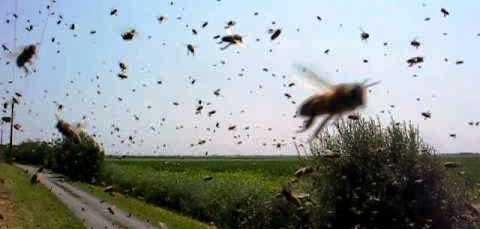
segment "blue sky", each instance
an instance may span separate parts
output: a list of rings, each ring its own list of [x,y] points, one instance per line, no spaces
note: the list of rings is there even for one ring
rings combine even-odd
[[[4,62],[15,60],[10,53],[2,53],[0,63],[2,100],[8,99],[15,90],[23,94],[22,102],[17,111],[17,120],[23,127],[23,132],[16,132],[16,142],[30,138],[51,139],[54,132],[55,113],[69,121],[78,122],[85,114],[88,133],[95,133],[109,153],[154,154],[203,154],[206,150],[211,154],[284,154],[295,153],[291,144],[294,136],[304,142],[311,132],[303,134],[296,133],[303,120],[292,118],[297,108],[291,101],[299,103],[313,92],[298,85],[289,89],[284,85],[295,81],[293,63],[301,63],[307,65],[332,82],[362,81],[367,78],[382,81],[369,95],[368,105],[360,113],[387,121],[392,117],[400,121],[411,121],[418,126],[426,141],[436,147],[440,152],[479,151],[480,127],[468,126],[469,121],[480,121],[479,96],[476,89],[480,83],[476,56],[480,51],[480,30],[474,21],[480,8],[480,2],[474,1],[237,1],[230,0],[182,1],[135,1],[67,1],[57,0],[50,10],[56,14],[48,17],[45,8],[49,1],[33,1],[18,0],[16,28],[18,41],[13,45],[15,0],[2,0],[0,4],[1,24],[1,43],[18,52],[22,46],[41,42],[39,53],[32,67],[38,70],[24,78],[22,71]],[[224,27],[229,20],[236,21],[235,32],[244,36],[246,48],[231,47],[221,52],[213,36],[226,34]],[[422,68],[408,67],[405,60],[416,55],[426,56]],[[120,80],[117,76],[119,60],[127,63],[129,79]],[[138,33],[134,40],[127,42],[122,40],[120,34],[133,27]],[[271,42],[267,30],[281,28],[283,32],[277,40]],[[211,102],[200,115],[194,115],[197,101]],[[187,55],[186,44],[194,44],[198,48],[195,56]],[[408,44],[416,38],[423,44],[418,50]],[[367,42],[360,39],[361,28],[371,35]],[[110,134],[113,125],[120,127],[119,137]],[[212,140],[201,146],[189,147],[201,139]],[[420,114],[429,110],[433,117],[425,121]],[[272,145],[279,140],[287,144],[279,150]],[[444,18],[440,12],[441,8],[449,9],[450,15]],[[167,19],[162,25],[155,19],[163,14]],[[65,109],[59,113],[55,101],[64,105]],[[118,8],[118,16],[109,15],[112,8]],[[129,135],[135,136],[135,144],[128,144]],[[237,131],[227,131],[229,125],[237,125]],[[216,97],[212,92],[220,88],[221,97]],[[218,111],[211,118],[206,113],[211,110]],[[63,16],[62,23],[57,26],[58,14]],[[455,60],[464,60],[464,65],[455,65]],[[294,96],[289,100],[283,96],[284,92]],[[31,24],[35,27],[29,32],[24,29]],[[449,138],[449,133],[457,133],[456,139]],[[73,22],[76,26],[74,32],[68,28]],[[191,28],[198,30],[198,35],[192,35]],[[323,53],[324,49],[330,49],[328,56]],[[195,85],[190,84],[191,78],[196,79]],[[206,20],[209,26],[200,28]],[[215,128],[216,121],[220,123],[220,129]],[[52,36],[59,44],[51,43]],[[46,30],[42,38],[42,30],[45,25]],[[92,36],[90,30],[97,30]]]

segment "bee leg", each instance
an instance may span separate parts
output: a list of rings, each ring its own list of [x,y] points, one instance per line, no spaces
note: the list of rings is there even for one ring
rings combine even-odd
[[[315,119],[315,117],[313,116],[311,117],[307,120],[305,121],[304,126],[302,129],[297,131],[297,133],[301,133],[308,129],[309,128],[310,128],[313,123]]]
[[[323,120],[319,126],[315,131],[311,138],[309,140],[311,141],[318,136],[318,135],[321,131],[326,125],[329,121],[331,119],[335,116],[334,115],[330,115],[328,116]]]
[[[232,43],[228,43],[227,45],[219,49],[224,50],[227,48],[232,45]]]

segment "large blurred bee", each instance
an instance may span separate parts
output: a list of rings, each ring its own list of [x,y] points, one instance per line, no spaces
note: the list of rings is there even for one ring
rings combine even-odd
[[[310,140],[316,137],[331,119],[335,117],[339,118],[344,114],[355,110],[360,107],[365,105],[366,103],[367,88],[380,83],[376,82],[368,84],[366,80],[361,83],[344,83],[333,85],[319,77],[318,75],[304,67],[300,66],[299,68],[304,78],[317,86],[322,85],[328,89],[325,92],[317,93],[306,99],[300,106],[298,110],[298,115],[308,118],[305,123],[304,128],[298,132],[302,132],[310,128],[318,116],[326,115],[326,117],[316,129]]]
[[[71,140],[75,143],[80,143],[81,138],[80,137],[80,132],[82,131],[83,125],[79,123],[73,124],[71,124],[65,121],[58,116],[60,115],[55,115],[57,120],[55,127],[64,137]]]

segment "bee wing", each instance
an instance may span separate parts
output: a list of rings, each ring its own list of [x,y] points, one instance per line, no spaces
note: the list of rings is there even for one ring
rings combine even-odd
[[[304,66],[300,65],[295,65],[300,74],[296,74],[295,77],[300,84],[304,85],[307,89],[316,90],[326,87],[328,89],[332,88],[333,85],[329,82],[327,80],[323,79],[314,72]]]
[[[242,48],[246,48],[246,44],[243,42],[242,42],[235,40],[236,47],[237,46],[238,46]]]
[[[225,29],[225,30],[228,35],[234,35],[233,26],[230,26]]]
[[[80,121],[82,122],[74,123],[73,122],[72,128],[75,132],[80,133],[80,132],[85,130],[87,127],[87,123],[84,121]]]

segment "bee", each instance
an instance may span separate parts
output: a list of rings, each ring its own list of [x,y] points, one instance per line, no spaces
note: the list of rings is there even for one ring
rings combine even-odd
[[[278,30],[275,30],[272,34],[270,38],[272,41],[279,37],[279,35],[280,35],[282,31],[281,29],[276,29]]]
[[[16,59],[16,63],[17,67],[22,68],[23,68],[26,73],[30,72],[26,66],[27,63],[31,64],[32,62],[32,58],[36,55],[37,51],[37,47],[36,46],[32,44],[25,47],[22,51],[17,57]]]
[[[361,32],[361,40],[364,41],[368,40],[370,36],[369,33],[365,32],[364,30],[360,28]]]
[[[1,45],[1,46],[3,50],[3,51],[7,52],[11,52],[8,47],[4,44]]]
[[[132,40],[136,34],[136,30],[134,29],[132,29],[128,31],[121,34],[123,40],[128,41]]]
[[[117,16],[118,10],[115,8],[111,10],[110,13],[111,16]]]
[[[424,118],[425,119],[430,119],[431,117],[431,112],[427,111],[428,112],[422,112],[421,114]]]
[[[116,75],[118,76],[118,77],[123,80],[123,79],[127,79],[129,77],[127,75],[123,73],[120,73]]]
[[[294,174],[296,177],[301,177],[305,176],[314,172],[314,169],[312,167],[308,166],[306,167],[304,167],[297,170]]]
[[[410,44],[412,46],[418,49],[421,45],[421,43],[415,39],[411,41]]]
[[[166,21],[167,18],[164,16],[160,16],[158,17],[157,18],[157,19],[159,23],[164,23],[162,22]]]
[[[418,57],[413,57],[409,59],[406,61],[409,65],[409,67],[411,67],[417,64],[425,62],[424,61],[424,57],[420,56],[416,56]]]
[[[188,54],[192,53],[190,54],[195,55],[195,52],[196,46],[195,46],[192,44],[187,44],[187,54]]]
[[[327,115],[327,116],[316,129],[310,140],[316,137],[331,119],[335,117],[339,118],[345,113],[353,111],[366,104],[367,87],[368,88],[381,82],[378,81],[373,83],[367,84],[367,80],[361,83],[344,83],[333,85],[322,79],[318,75],[304,67],[299,67],[304,74],[305,78],[318,85],[323,85],[327,87],[327,91],[322,93],[315,94],[305,100],[300,106],[297,112],[298,115],[308,118],[302,130],[298,132],[302,132],[310,128],[315,120],[317,116]]]
[[[79,131],[81,127],[80,124],[78,124],[74,126],[67,122],[57,116],[57,121],[58,119],[56,126],[55,126],[58,131],[66,138],[71,140],[76,143],[78,143],[80,142],[80,138]]]
[[[228,21],[226,27],[225,25],[225,29],[227,29],[235,25],[236,23],[237,22],[230,20],[232,21]]]
[[[441,8],[441,13],[442,13],[444,17],[446,17],[450,14],[445,8]]]
[[[241,35],[235,34],[229,29],[227,29],[227,33],[230,34],[222,37],[221,36],[221,41],[220,41],[216,44],[228,43],[223,47],[219,49],[224,50],[230,46],[235,44],[236,45],[243,46],[243,39]]]
[[[20,131],[22,130],[22,126],[19,124],[14,124],[14,126],[13,126],[15,130]]]
[[[119,62],[119,66],[121,71],[124,72],[128,71],[127,70],[127,65],[125,63],[121,62]]]

